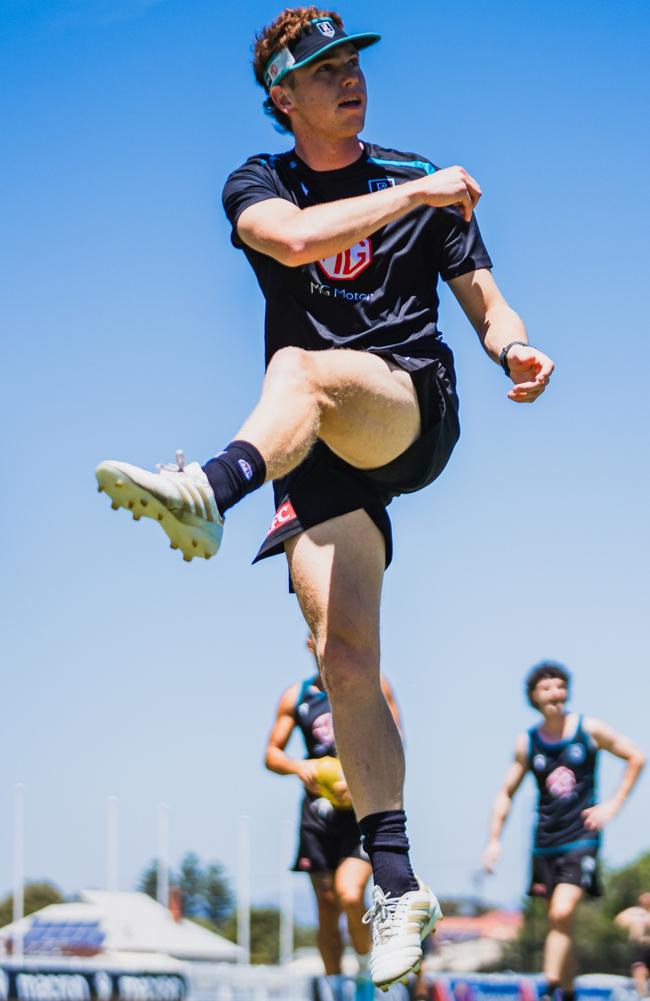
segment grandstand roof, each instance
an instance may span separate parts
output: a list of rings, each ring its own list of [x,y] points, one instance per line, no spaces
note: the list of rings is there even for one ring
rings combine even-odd
[[[80,901],[50,905],[13,924],[0,928],[0,945],[9,952],[11,940],[21,935],[23,943],[23,951],[26,955],[35,954],[91,956],[105,953],[126,952],[146,954],[164,954],[178,959],[211,962],[238,961],[241,949],[223,937],[187,919],[175,920],[170,911],[144,893],[84,890]]]

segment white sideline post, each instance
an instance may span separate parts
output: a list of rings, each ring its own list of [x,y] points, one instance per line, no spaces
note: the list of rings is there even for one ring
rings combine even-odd
[[[160,803],[158,811],[158,854],[157,877],[157,902],[167,909],[169,908],[169,844],[170,810],[169,805],[165,803]]]
[[[281,897],[282,902],[280,918],[280,929],[279,960],[281,965],[286,965],[292,960],[294,943],[293,928],[293,895],[292,874],[289,867],[293,844],[293,834],[291,821],[285,820],[283,824],[283,869],[281,879],[282,892]]]
[[[119,870],[119,803],[118,796],[108,796],[107,807],[107,856],[106,879],[106,889],[110,892],[117,892],[119,880],[118,874]]]
[[[242,815],[239,824],[239,859],[237,915],[237,943],[243,951],[239,962],[249,965],[250,961],[250,832],[248,816]]]
[[[13,922],[20,922],[24,916],[24,812],[25,790],[24,784],[16,783],[14,791],[14,823],[13,866]],[[22,931],[15,933],[13,940],[13,953],[17,958],[21,958],[23,954],[23,940]]]

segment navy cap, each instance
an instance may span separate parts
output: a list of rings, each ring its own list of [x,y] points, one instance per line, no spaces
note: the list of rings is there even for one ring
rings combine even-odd
[[[297,40],[274,54],[265,68],[264,79],[267,90],[279,83],[289,72],[308,64],[330,49],[345,43],[352,43],[359,50],[369,46],[380,40],[381,36],[376,33],[358,33],[349,35],[330,18],[315,18],[305,27]]]

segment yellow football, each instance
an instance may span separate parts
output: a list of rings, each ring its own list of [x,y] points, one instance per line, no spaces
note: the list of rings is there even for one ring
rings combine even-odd
[[[349,809],[352,805],[348,794],[342,796],[336,786],[345,781],[343,771],[339,759],[332,756],[325,756],[318,759],[316,765],[316,782],[320,795],[325,798],[337,809]]]

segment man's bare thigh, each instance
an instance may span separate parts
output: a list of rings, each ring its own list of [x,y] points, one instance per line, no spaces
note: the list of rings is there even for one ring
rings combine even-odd
[[[359,509],[317,525],[287,541],[285,547],[293,582],[300,605],[308,625],[318,643],[324,643],[330,630],[362,640],[368,648],[378,646],[379,605],[385,562],[385,546],[383,536],[364,510]]]
[[[420,433],[420,411],[416,392],[410,374],[388,360],[367,352],[339,349],[313,353],[312,360],[317,369],[319,386],[324,396],[325,402],[319,435],[332,451],[349,464],[361,469],[370,469],[385,465],[401,454],[416,440]]]

